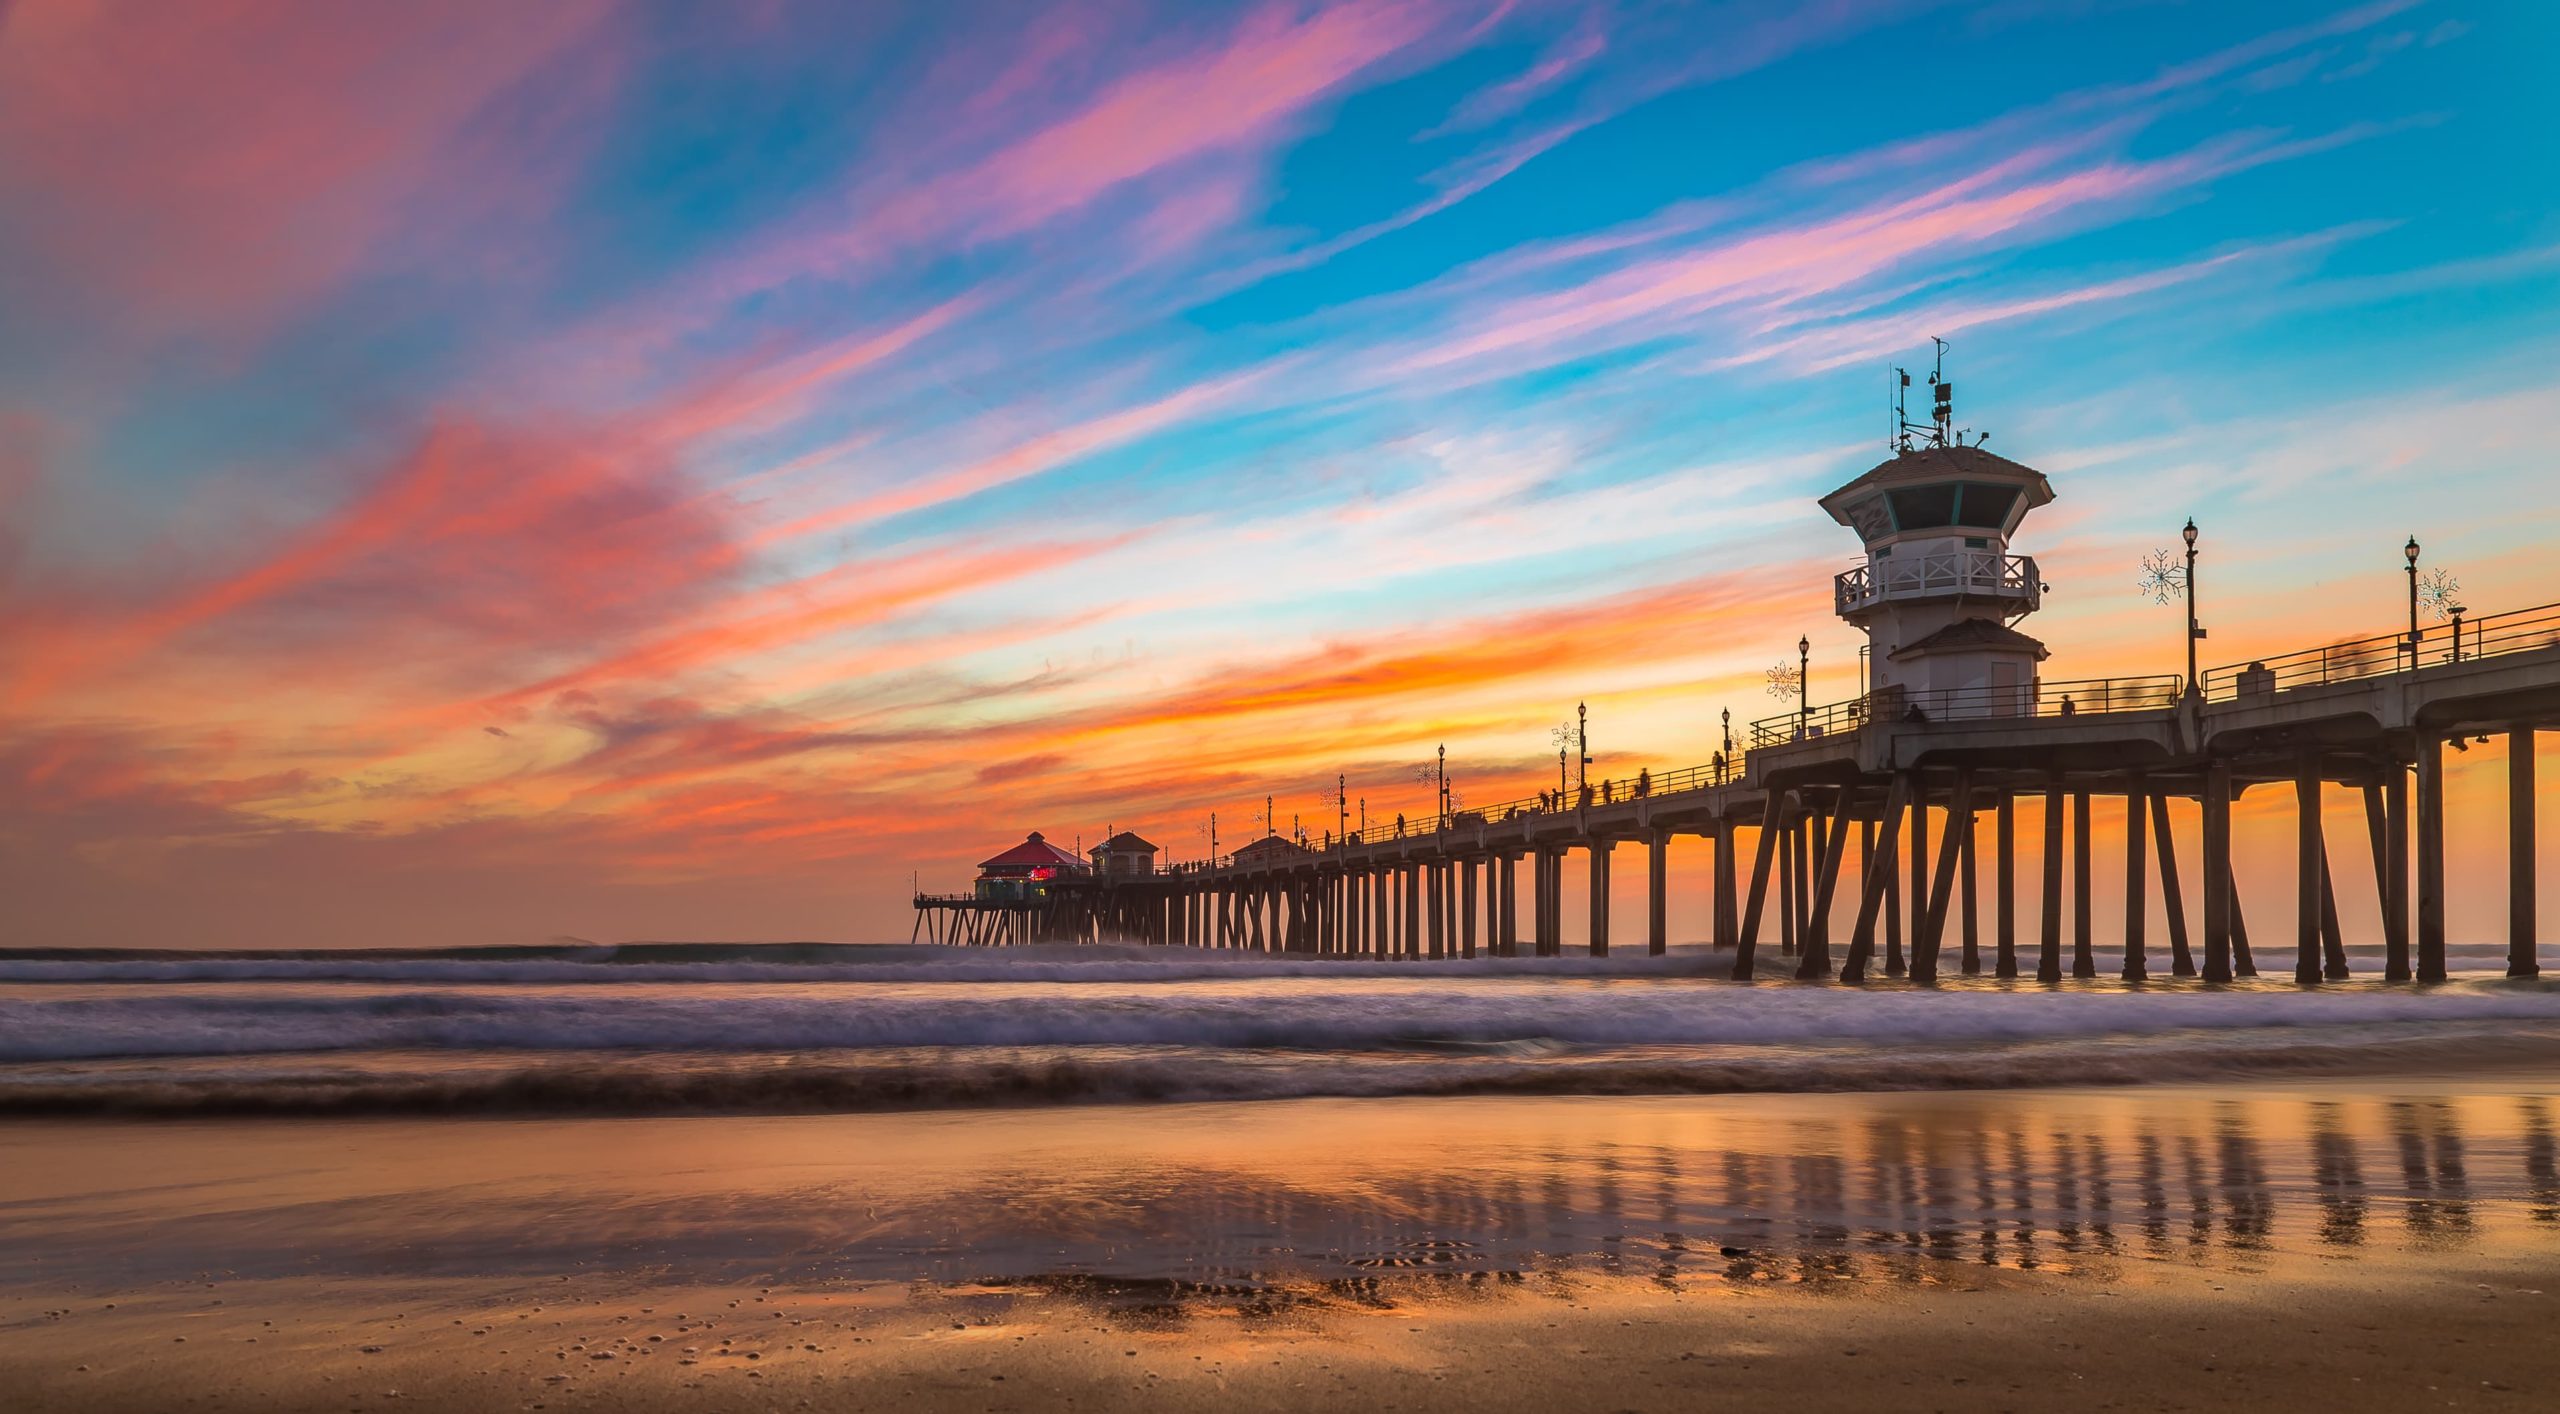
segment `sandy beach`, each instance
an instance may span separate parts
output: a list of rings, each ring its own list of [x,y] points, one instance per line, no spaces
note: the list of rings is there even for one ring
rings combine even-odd
[[[14,1409],[1294,1409],[1638,1409],[1722,1405],[1795,1409],[2245,1408],[2542,1408],[2560,1361],[2546,1334],[2560,1312],[2560,1075],[2200,1089],[1578,1099],[1316,1101],[911,1115],[480,1121],[24,1122],[0,1132],[0,1403]]]

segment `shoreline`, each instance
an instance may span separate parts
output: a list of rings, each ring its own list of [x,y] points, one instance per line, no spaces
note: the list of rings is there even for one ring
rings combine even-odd
[[[2359,1414],[2451,1399],[2461,1408],[2537,1409],[2560,1360],[2560,1067],[2523,1072],[2151,1087],[1718,1096],[1398,1098],[785,1117],[21,1122],[0,1131],[0,1407],[46,1410],[756,1409],[886,1404],[923,1411],[1056,1408],[1649,1409],[1723,1399],[1793,1409],[2257,1408],[2278,1397]]]

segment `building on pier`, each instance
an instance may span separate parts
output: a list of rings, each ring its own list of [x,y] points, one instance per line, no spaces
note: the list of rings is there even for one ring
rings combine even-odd
[[[1290,840],[1273,833],[1238,848],[1230,858],[1231,864],[1250,867],[1267,867],[1271,865],[1306,858],[1314,852]]]
[[[1045,898],[1056,880],[1086,875],[1089,865],[1074,854],[1049,843],[1040,831],[1032,831],[1021,844],[982,862],[973,895],[979,901],[1025,901]]]
[[[1099,878],[1147,877],[1154,874],[1158,847],[1132,832],[1119,831],[1088,851],[1093,876]]]

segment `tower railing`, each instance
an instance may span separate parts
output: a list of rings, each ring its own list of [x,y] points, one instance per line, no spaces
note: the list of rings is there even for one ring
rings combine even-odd
[[[2042,587],[2034,558],[1984,550],[1967,550],[1896,558],[1888,555],[1835,575],[1835,607],[1843,616],[1888,601],[1955,595],[2010,600],[2022,613],[2039,607]]]

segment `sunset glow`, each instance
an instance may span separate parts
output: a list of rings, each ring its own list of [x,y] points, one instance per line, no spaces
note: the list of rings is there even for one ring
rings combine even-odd
[[[2180,614],[2137,593],[2142,556],[2199,522],[2208,666],[2397,628],[2407,535],[2482,614],[2560,601],[2553,439],[2560,417],[2553,12],[2429,3],[1965,7],[1881,0],[1801,8],[1405,3],[1003,7],[209,4],[149,8],[0,0],[0,831],[9,941],[26,945],[439,945],[547,938],[906,938],[911,878],[947,886],[1033,828],[1066,845],[1137,828],[1179,860],[1297,820],[1429,809],[1413,770],[1443,744],[1463,799],[1502,801],[1554,782],[1553,727],[1588,702],[1599,776],[1696,764],[1776,701],[1765,678],[1808,635],[1815,703],[1858,693],[1858,635],[1833,615],[1830,582],[1858,547],[1813,501],[1884,455],[1888,369],[1947,337],[1963,423],[2051,477],[2057,497],[2021,538],[2052,586],[2036,624],[2056,680],[2183,670]],[[2454,791],[2501,800],[2500,753],[2458,757]],[[1685,841],[1675,934],[1705,917]],[[2491,916],[2456,889],[2454,927]]]

